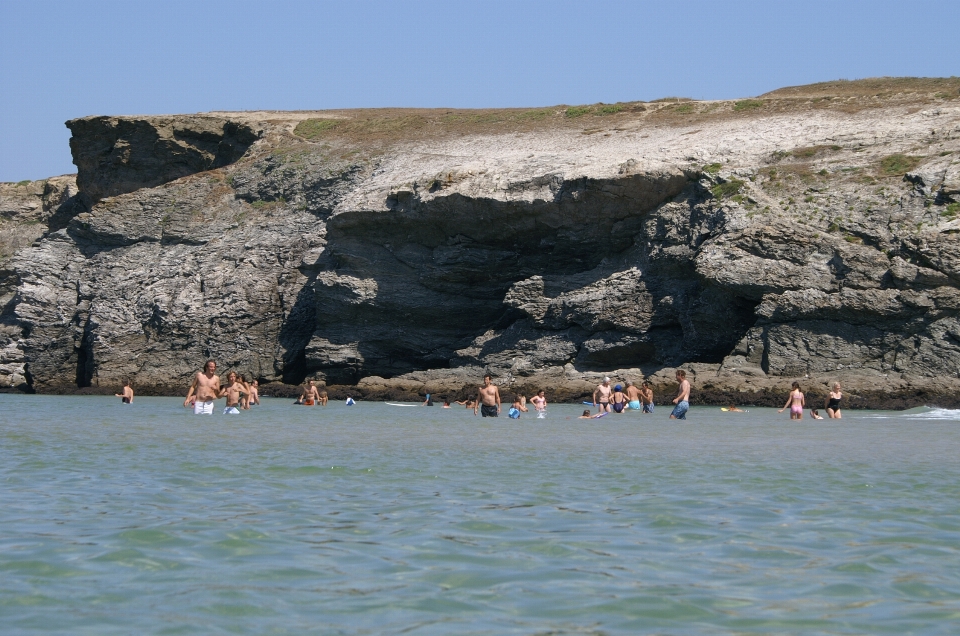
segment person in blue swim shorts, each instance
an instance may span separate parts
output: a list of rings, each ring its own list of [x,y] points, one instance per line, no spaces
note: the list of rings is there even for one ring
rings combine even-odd
[[[642,404],[642,413],[654,413],[655,406],[653,390],[648,381],[644,381],[642,384],[642,388],[640,392],[640,397]]]
[[[686,420],[686,413],[689,408],[689,403],[690,383],[686,379],[684,370],[680,369],[676,371],[676,378],[679,383],[678,393],[677,397],[673,400],[675,406],[670,416],[670,419]]]

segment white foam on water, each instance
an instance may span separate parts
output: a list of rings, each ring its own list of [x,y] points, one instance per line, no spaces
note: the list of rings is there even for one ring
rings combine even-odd
[[[911,419],[930,420],[956,420],[960,421],[960,409],[929,408],[925,407],[921,412],[900,414],[900,417]]]

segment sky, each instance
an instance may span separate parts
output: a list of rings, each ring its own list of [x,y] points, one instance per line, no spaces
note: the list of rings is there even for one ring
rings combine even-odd
[[[960,19],[959,0],[741,0],[340,0],[0,0],[0,181],[18,181],[74,172],[64,121],[88,115],[167,114],[222,110],[295,110],[366,107],[526,107],[658,99],[669,95],[718,100],[754,96],[777,88],[828,80],[886,76],[947,77],[960,74],[960,49],[953,34]]]

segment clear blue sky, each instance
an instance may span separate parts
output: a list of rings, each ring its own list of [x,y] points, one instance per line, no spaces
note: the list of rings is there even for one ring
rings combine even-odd
[[[211,110],[304,109],[398,106],[421,107],[504,107],[646,100],[675,95],[712,99],[752,96],[784,86],[843,78],[960,75],[960,53],[956,33],[960,18],[960,0],[703,1],[552,0],[275,0],[269,1],[185,0],[0,0],[0,182],[33,179],[73,172],[64,120],[87,115],[182,113]]]

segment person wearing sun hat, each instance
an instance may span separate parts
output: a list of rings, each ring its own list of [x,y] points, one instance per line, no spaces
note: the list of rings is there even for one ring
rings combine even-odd
[[[614,388],[611,399],[611,406],[614,412],[619,413],[625,412],[628,400],[622,391],[622,385],[618,384],[614,386]]]

